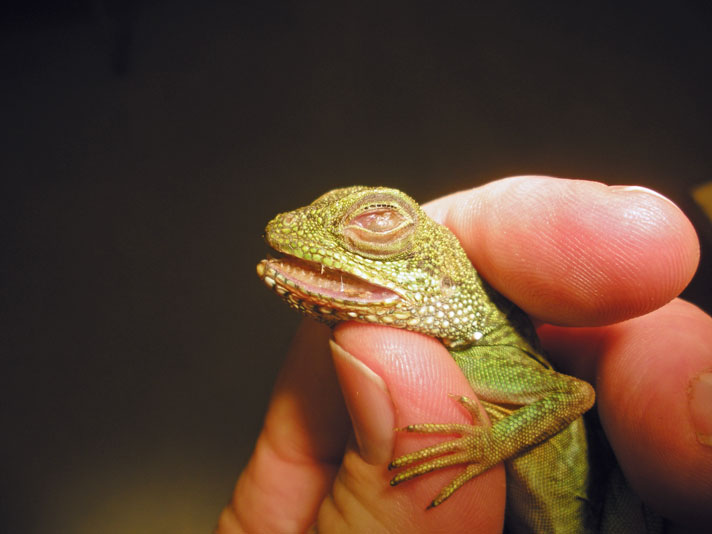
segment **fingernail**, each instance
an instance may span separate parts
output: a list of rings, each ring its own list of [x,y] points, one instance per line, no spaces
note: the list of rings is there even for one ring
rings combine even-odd
[[[706,371],[691,379],[689,393],[689,400],[692,422],[697,435],[698,441],[704,445],[712,446],[712,371]]]
[[[334,364],[352,422],[360,453],[366,462],[373,464],[387,463],[393,455],[395,417],[392,399],[385,383],[381,377],[354,356],[345,350],[332,339],[330,345]]]

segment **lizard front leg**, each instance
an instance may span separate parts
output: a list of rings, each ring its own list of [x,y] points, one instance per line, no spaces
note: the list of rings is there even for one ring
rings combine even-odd
[[[395,485],[433,470],[460,464],[467,464],[465,470],[445,487],[431,503],[430,507],[439,505],[467,481],[499,463],[532,448],[558,433],[592,406],[594,399],[593,388],[586,382],[545,368],[516,346],[476,346],[463,351],[452,353],[477,395],[484,401],[483,405],[493,421],[491,426],[486,425],[476,402],[464,397],[458,399],[473,417],[473,425],[451,424],[421,424],[406,426],[404,431],[424,433],[459,434],[458,438],[396,458],[390,463],[390,468],[407,467],[393,478],[390,484]]]

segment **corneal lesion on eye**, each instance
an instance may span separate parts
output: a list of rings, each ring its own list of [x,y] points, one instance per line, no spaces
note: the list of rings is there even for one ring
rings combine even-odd
[[[355,225],[372,232],[382,233],[392,231],[410,222],[400,211],[391,207],[373,207],[352,217],[347,226]]]

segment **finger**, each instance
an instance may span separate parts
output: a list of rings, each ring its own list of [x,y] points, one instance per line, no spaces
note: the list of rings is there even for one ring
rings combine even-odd
[[[500,465],[466,484],[440,506],[427,510],[427,506],[443,487],[462,471],[462,467],[442,469],[390,488],[389,481],[394,474],[386,469],[394,451],[398,455],[446,440],[447,436],[394,433],[393,428],[420,422],[448,422],[471,423],[464,411],[447,395],[451,393],[474,396],[463,374],[440,342],[420,334],[384,327],[346,323],[335,329],[334,362],[358,438],[359,447],[348,451],[331,493],[319,512],[319,532],[491,532],[501,532],[505,497],[504,473]]]
[[[598,328],[564,328],[547,325],[540,329],[541,338],[554,359],[577,351],[582,357],[568,360],[589,362],[581,370],[591,378],[595,375],[599,414],[605,431],[626,477],[635,491],[649,504],[664,516],[687,525],[709,525],[712,517],[712,318],[691,304],[677,300],[649,314],[615,325]]]
[[[341,460],[350,428],[347,414],[334,372],[328,347],[329,329],[312,321],[304,321],[297,332],[271,398],[263,427],[252,456],[238,481],[230,504],[221,515],[217,532],[221,534],[232,534],[240,532],[259,532],[264,533],[303,532],[312,524],[322,500],[329,490]]]
[[[694,274],[699,258],[699,245],[692,224],[675,205],[660,195],[640,187],[611,187],[593,182],[530,176],[504,179],[429,203],[426,209],[435,219],[451,228],[461,241],[476,268],[489,283],[528,312],[543,321],[572,326],[610,324],[652,311],[678,295]]]

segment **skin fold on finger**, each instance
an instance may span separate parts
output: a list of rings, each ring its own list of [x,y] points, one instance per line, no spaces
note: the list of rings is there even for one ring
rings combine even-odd
[[[221,516],[217,530],[218,534],[234,534],[240,532],[304,532],[313,521],[324,497],[328,492],[341,461],[350,429],[348,417],[333,369],[328,343],[330,329],[311,320],[304,320],[292,343],[269,404],[264,425],[252,456],[237,483],[232,500]]]
[[[344,322],[335,329],[334,338],[338,346],[335,356],[336,367],[353,418],[368,417],[369,408],[384,412],[395,410],[392,414],[370,414],[375,418],[383,418],[385,426],[374,430],[374,423],[354,421],[354,426],[365,432],[376,432],[376,437],[362,437],[359,441],[370,441],[388,450],[369,455],[381,463],[368,463],[355,446],[348,451],[331,493],[319,511],[318,532],[501,532],[505,494],[504,472],[501,466],[496,467],[467,484],[437,508],[425,509],[433,498],[463,468],[459,467],[442,469],[392,487],[388,483],[395,473],[387,471],[387,464],[391,457],[447,440],[449,436],[395,433],[392,424],[401,427],[411,423],[432,422],[471,422],[466,414],[448,394],[464,394],[475,398],[464,376],[440,342],[426,336],[392,328]],[[383,398],[380,407],[369,399],[363,399],[372,391]],[[374,381],[373,377],[353,376],[363,373],[377,377],[375,391],[363,381]],[[352,358],[359,362],[357,366],[337,362],[343,358]],[[366,409],[359,409],[356,404],[365,403]]]
[[[661,306],[679,294],[693,276],[699,259],[699,244],[692,224],[673,203],[658,194],[639,187],[608,186],[595,182],[531,176],[502,179],[478,188],[444,197],[425,206],[427,212],[457,235],[477,269],[488,282],[530,314],[546,322],[570,326],[585,326],[609,324],[647,313]]]
[[[712,425],[712,405],[709,401],[712,389],[709,385],[712,380],[712,318],[693,305],[678,299],[649,314],[611,326],[596,328],[565,328],[546,325],[539,330],[543,342],[555,361],[580,359],[584,364],[575,364],[588,380],[595,377],[599,413],[603,427],[624,473],[636,493],[655,510],[679,524],[694,527],[708,526],[712,520],[712,447],[708,439]]]

